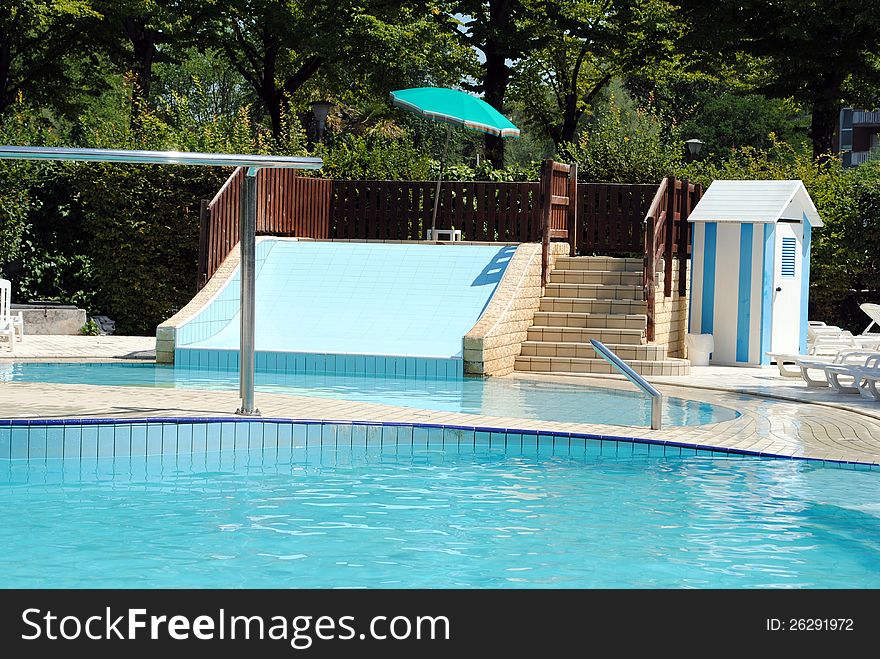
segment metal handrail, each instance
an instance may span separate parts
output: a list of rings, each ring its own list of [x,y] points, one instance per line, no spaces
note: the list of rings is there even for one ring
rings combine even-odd
[[[651,429],[656,430],[661,429],[663,395],[605,345],[596,339],[589,339],[596,353],[607,361],[619,372],[651,398]]]
[[[98,149],[55,147],[38,147],[7,145],[0,145],[0,159],[57,160],[152,164],[163,164],[273,168],[318,169],[323,165],[320,158],[302,157],[207,153],[166,151]]]
[[[256,175],[261,168],[319,169],[322,165],[321,158],[163,151],[96,149],[57,147],[39,147],[0,145],[0,159],[84,161],[95,162],[246,167],[241,183],[241,211],[239,219],[240,261],[241,274],[240,313],[241,324],[240,337],[240,391],[242,403],[236,413],[243,415],[260,415],[254,404],[255,341],[255,245],[257,202]]]

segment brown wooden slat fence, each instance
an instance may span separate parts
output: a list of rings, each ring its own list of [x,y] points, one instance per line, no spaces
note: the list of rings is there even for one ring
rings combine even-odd
[[[417,182],[363,180],[359,181],[332,181],[328,238],[341,239],[404,240],[423,240],[430,226],[435,182],[426,181]],[[464,240],[496,242],[522,242],[540,240],[541,222],[538,183],[509,183],[457,181],[444,183],[438,208],[437,229],[460,229]]]
[[[256,229],[258,234],[264,234],[322,239],[329,237],[330,204],[333,180],[299,177],[290,169],[261,169],[257,176],[257,208]],[[241,185],[245,172],[244,168],[237,168],[211,201],[202,203],[200,221],[201,225],[199,247],[198,286],[203,286],[238,242],[241,193]]]

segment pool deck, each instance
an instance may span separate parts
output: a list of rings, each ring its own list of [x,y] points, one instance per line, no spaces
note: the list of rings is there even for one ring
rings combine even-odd
[[[108,359],[155,360],[155,336],[112,336],[48,335],[26,335],[23,341],[15,343],[15,353],[10,352],[6,343],[0,343],[0,363],[19,360],[38,361],[83,360],[91,361]]]
[[[606,425],[565,423],[415,409],[333,399],[257,393],[256,402],[265,417],[379,422],[386,421],[592,434],[598,436],[631,437],[784,456],[880,465],[880,404],[823,390],[810,389],[794,380],[779,377],[775,369],[695,368],[692,376],[651,378],[664,394],[734,408],[742,414],[738,419],[700,426],[669,426],[660,430]],[[0,418],[115,418],[232,416],[239,402],[237,392],[185,389],[30,383],[3,383],[0,387]],[[147,352],[151,337],[50,337],[57,339],[54,351],[29,358],[36,360],[137,358]],[[536,376],[513,375],[517,378],[631,389],[631,384],[614,377],[580,376]],[[35,353],[40,344],[50,345],[49,337],[26,337],[26,344]],[[17,347],[15,359],[25,361],[27,353]]]

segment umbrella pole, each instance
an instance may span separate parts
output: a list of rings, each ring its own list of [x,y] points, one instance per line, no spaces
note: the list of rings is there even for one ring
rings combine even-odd
[[[435,191],[434,207],[432,217],[431,235],[432,239],[436,240],[435,234],[437,213],[438,212],[441,184],[445,162],[446,161],[452,126],[448,123],[445,142],[443,152],[441,159],[439,175]]]

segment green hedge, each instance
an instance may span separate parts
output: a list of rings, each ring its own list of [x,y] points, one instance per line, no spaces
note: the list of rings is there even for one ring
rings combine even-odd
[[[16,191],[11,201],[0,207],[0,270],[14,282],[14,300],[47,299],[78,304],[93,315],[102,314],[115,319],[118,333],[148,335],[175,310],[186,304],[195,291],[200,199],[213,196],[230,172],[226,169],[172,166],[69,164],[34,164],[23,178],[21,166],[0,168],[0,184]],[[20,175],[15,182],[9,180],[14,175]]]

